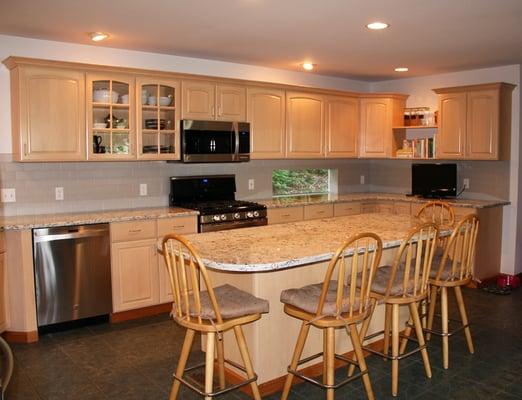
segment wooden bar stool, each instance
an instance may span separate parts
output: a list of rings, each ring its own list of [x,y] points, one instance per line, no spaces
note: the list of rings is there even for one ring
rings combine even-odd
[[[366,340],[383,335],[384,342],[383,353],[370,347],[363,346],[364,350],[392,360],[392,395],[396,396],[398,392],[399,361],[420,351],[421,353],[427,378],[432,377],[428,354],[418,311],[418,304],[427,297],[428,280],[431,269],[432,259],[435,251],[438,238],[438,226],[431,222],[426,222],[412,229],[404,239],[398,250],[392,266],[383,266],[378,269],[371,290],[372,304],[371,309],[372,315],[378,301],[385,304],[385,315],[384,330],[367,336],[366,335],[371,319],[366,320],[361,327],[361,336]],[[399,321],[399,306],[408,306],[411,320],[414,326],[419,346],[407,353],[400,354],[399,343],[400,332]],[[354,370],[351,366],[348,371],[349,376],[353,375]],[[389,355],[390,336],[392,351]]]
[[[455,214],[453,209],[448,203],[441,201],[434,200],[426,203],[420,208],[416,215],[422,222],[432,222],[438,225],[440,229],[449,229],[454,227],[455,221]]]
[[[181,383],[207,399],[250,384],[255,400],[261,399],[257,383],[257,376],[254,372],[241,326],[259,320],[262,313],[269,312],[269,303],[227,284],[213,289],[205,267],[199,255],[190,243],[182,237],[174,234],[164,236],[162,243],[162,252],[165,259],[174,297],[172,316],[175,322],[187,329],[169,399],[173,400],[177,398]],[[206,342],[206,358],[204,363],[185,369],[194,337],[196,332],[205,333],[207,337]],[[243,366],[224,358],[223,332],[233,329],[243,362]],[[245,372],[247,378],[241,383],[226,387],[224,367],[225,362]],[[199,387],[183,378],[183,373],[205,367],[205,379],[204,388]],[[217,359],[219,378],[219,389],[213,392],[213,380],[215,349],[217,350]],[[207,290],[201,291],[199,275]]]
[[[301,327],[281,398],[283,400],[288,398],[294,375],[320,387],[326,389],[327,400],[334,399],[334,390],[361,376],[369,400],[374,398],[358,331],[356,326],[370,316],[370,290],[382,253],[382,240],[374,233],[363,233],[350,238],[336,250],[328,266],[324,282],[307,286],[297,289],[286,289],[281,294],[281,300],[284,304],[285,313],[302,321]],[[300,360],[311,325],[322,330],[324,347],[322,352]],[[335,354],[335,329],[346,329],[354,349],[354,360]],[[334,383],[335,357],[360,368],[360,373],[338,383]],[[323,381],[306,376],[297,370],[297,366],[323,356]],[[352,256],[351,261],[346,262],[346,257]],[[356,284],[358,278],[361,283],[358,288]],[[332,280],[336,269],[336,280]]]
[[[442,337],[443,363],[444,370],[449,367],[449,337],[462,330],[464,331],[469,352],[473,355],[474,349],[468,319],[462,294],[461,287],[470,283],[472,279],[475,248],[479,225],[479,221],[476,215],[468,214],[456,226],[447,243],[441,258],[434,264],[439,267],[432,270],[429,281],[431,293],[427,326],[427,335],[432,334]],[[461,320],[461,325],[449,333],[448,302],[447,292],[449,287],[454,289]],[[442,327],[441,331],[432,330],[437,298],[439,289],[441,294],[441,317]]]

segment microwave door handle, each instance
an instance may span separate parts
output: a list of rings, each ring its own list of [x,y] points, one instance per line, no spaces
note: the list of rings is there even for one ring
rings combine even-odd
[[[234,160],[237,161],[239,160],[239,142],[240,144],[239,137],[239,132],[238,123],[234,121],[233,125],[235,136],[235,145]]]

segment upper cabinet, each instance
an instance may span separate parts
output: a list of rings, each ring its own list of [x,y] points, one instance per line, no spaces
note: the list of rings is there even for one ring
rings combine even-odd
[[[17,161],[82,161],[86,159],[85,120],[85,73],[76,70],[17,64],[7,66],[11,69],[11,100],[13,151],[13,159]]]
[[[324,97],[313,93],[295,92],[286,92],[286,132],[287,158],[324,158]]]
[[[98,160],[122,160],[136,158],[135,102],[134,77],[130,75],[87,73],[87,117],[89,149],[89,159]]]
[[[180,99],[181,95],[180,82],[176,80],[160,79],[153,77],[139,77],[136,81],[137,117],[137,134],[138,146],[137,157],[141,159],[156,160],[180,160],[179,138],[180,121]]]
[[[356,158],[358,154],[359,118],[359,100],[354,97],[345,97],[327,97],[325,105],[325,155],[329,158]]]
[[[511,102],[512,92],[515,86],[507,83],[492,83],[480,85],[434,89],[439,96],[439,106],[440,114],[439,131],[437,135],[437,158],[458,159],[495,160],[509,158],[511,115]]]
[[[285,92],[281,90],[266,88],[247,88],[247,120],[250,124],[251,140],[251,159],[280,159],[285,157]]]
[[[182,83],[182,119],[210,120],[233,121],[246,121],[246,91],[245,87],[232,85],[218,84],[213,82],[197,81],[188,81],[184,80]]]
[[[395,95],[379,97],[375,96],[369,97],[362,97],[360,100],[360,149],[359,156],[367,158],[390,158],[395,152],[395,142],[393,136],[393,126],[402,125],[406,96]]]

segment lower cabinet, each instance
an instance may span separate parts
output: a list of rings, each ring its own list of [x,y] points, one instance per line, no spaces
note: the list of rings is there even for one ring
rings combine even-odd
[[[307,220],[333,217],[333,204],[319,204],[315,205],[304,205],[304,219]]]
[[[274,224],[294,222],[301,221],[304,219],[304,213],[302,205],[297,207],[272,208],[267,210],[268,220],[268,224]]]
[[[7,287],[6,282],[5,254],[0,247],[0,249],[0,333],[5,331],[8,327],[7,308],[7,303],[6,305],[7,300],[6,291]]]
[[[343,216],[356,215],[361,213],[361,204],[357,202],[348,202],[346,203],[335,203],[334,206],[334,215],[335,217],[339,216]]]

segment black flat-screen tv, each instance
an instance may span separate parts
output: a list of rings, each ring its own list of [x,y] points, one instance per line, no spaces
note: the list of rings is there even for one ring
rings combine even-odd
[[[435,164],[412,164],[412,194],[429,198],[436,198],[455,197],[457,194],[457,167],[455,163],[437,163]]]

